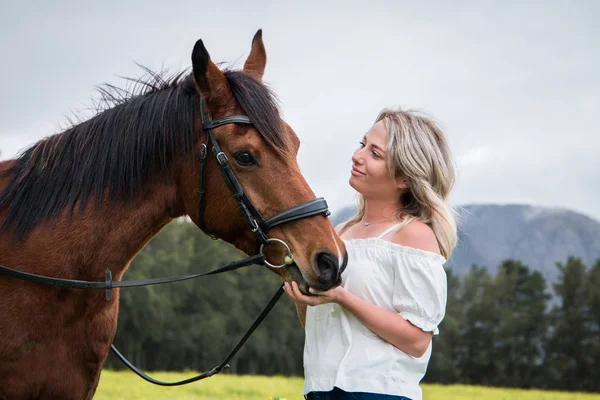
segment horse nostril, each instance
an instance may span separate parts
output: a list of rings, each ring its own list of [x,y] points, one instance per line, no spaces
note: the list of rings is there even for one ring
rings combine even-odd
[[[332,254],[328,252],[321,252],[316,255],[316,263],[318,268],[319,278],[320,282],[324,284],[329,285],[333,283],[337,279],[338,273],[338,261],[336,257]]]

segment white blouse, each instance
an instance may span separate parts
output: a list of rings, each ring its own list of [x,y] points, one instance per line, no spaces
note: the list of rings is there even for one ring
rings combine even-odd
[[[330,303],[307,308],[305,328],[304,367],[305,375],[304,394],[314,391],[330,391],[336,386],[343,390],[351,392],[368,392],[402,396],[417,400],[423,399],[419,383],[425,374],[431,354],[431,342],[424,355],[418,358],[412,357],[382,339],[366,327],[352,314],[336,304]],[[396,244],[382,239],[394,226],[376,238],[344,240],[349,255],[349,263],[342,277],[342,286],[356,295],[384,309],[396,312],[422,330],[438,333],[438,326],[444,317],[447,297],[446,273],[443,267],[446,258],[435,253]]]

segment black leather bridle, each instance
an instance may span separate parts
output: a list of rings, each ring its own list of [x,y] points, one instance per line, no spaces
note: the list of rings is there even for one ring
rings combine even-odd
[[[211,143],[214,155],[223,176],[251,229],[256,235],[258,254],[228,264],[220,268],[204,273],[183,276],[133,281],[113,281],[110,270],[105,270],[105,281],[85,281],[54,278],[20,271],[0,265],[0,276],[33,282],[46,285],[78,289],[104,289],[106,300],[112,300],[112,288],[134,287],[169,283],[197,278],[234,270],[251,265],[267,265],[273,268],[279,268],[293,264],[293,256],[288,245],[280,239],[267,237],[267,232],[275,226],[288,222],[319,215],[330,216],[326,201],[322,197],[305,202],[265,219],[248,198],[232,169],[227,157],[220,147],[213,133],[214,128],[231,123],[253,125],[248,116],[242,115],[235,115],[213,120],[206,108],[204,100],[200,95],[200,108],[203,131],[207,134],[206,142],[202,143],[199,155],[200,163],[200,171],[198,197],[199,219],[201,229],[215,239],[216,237],[208,233],[205,222],[206,191],[207,147]],[[147,375],[132,364],[111,344],[111,350],[123,363],[139,376],[149,382],[163,386],[176,386],[191,383],[214,375],[229,367],[229,362],[235,355],[283,295],[283,286],[281,286],[255,321],[222,363],[210,370],[191,378],[176,382],[165,382],[157,380]],[[274,265],[267,261],[263,252],[265,246],[273,242],[281,243],[286,249],[287,254],[284,258],[284,264]]]
[[[257,247],[262,254],[262,248],[271,242],[276,241],[283,244],[291,258],[291,252],[287,244],[278,239],[269,239],[266,233],[275,226],[288,222],[319,215],[330,216],[326,201],[322,198],[318,198],[305,202],[265,219],[253,204],[246,194],[234,173],[227,157],[220,147],[213,133],[214,128],[228,124],[241,124],[252,125],[251,121],[247,115],[239,115],[227,116],[213,121],[203,99],[200,95],[200,108],[203,131],[207,134],[206,142],[202,144],[199,152],[200,166],[198,198],[199,218],[200,227],[204,232],[208,232],[206,227],[204,215],[206,206],[206,180],[208,144],[212,144],[212,151],[226,183],[238,203],[240,209],[257,240]],[[284,264],[277,266],[265,261],[267,265],[273,268],[283,267],[292,263],[288,257]]]

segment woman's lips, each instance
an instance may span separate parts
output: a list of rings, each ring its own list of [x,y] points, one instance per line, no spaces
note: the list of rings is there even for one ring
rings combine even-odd
[[[364,173],[354,167],[352,167],[351,172],[352,175],[354,176],[358,176],[365,175]]]

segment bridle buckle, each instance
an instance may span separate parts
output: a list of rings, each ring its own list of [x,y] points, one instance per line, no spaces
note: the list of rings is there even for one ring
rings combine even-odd
[[[199,152],[199,158],[200,160],[204,160],[206,158],[207,154],[207,147],[206,143],[202,143]]]
[[[218,162],[221,166],[225,165],[228,163],[228,159],[225,153],[221,151],[216,156],[216,158]]]

